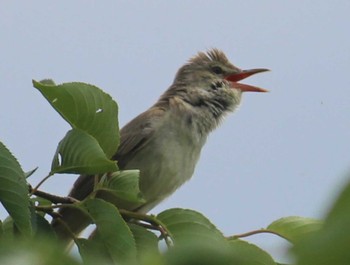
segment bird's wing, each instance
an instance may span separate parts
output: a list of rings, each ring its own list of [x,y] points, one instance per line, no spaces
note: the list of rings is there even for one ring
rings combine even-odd
[[[150,141],[155,131],[155,127],[151,123],[159,119],[164,115],[165,111],[159,108],[152,108],[151,111],[147,111],[142,113],[131,121],[121,129],[120,134],[120,145],[116,154],[111,158],[118,161],[118,165],[121,170],[124,169],[128,161],[145,145]],[[90,175],[81,175],[76,181],[69,195],[70,196],[80,200],[82,200],[88,196],[92,192],[95,179]]]
[[[123,127],[120,133],[120,145],[117,152],[113,157],[113,160],[117,160],[120,169],[124,169],[130,159],[150,141],[157,128],[154,124],[164,115],[165,111],[159,108],[153,108],[143,113],[142,113]]]

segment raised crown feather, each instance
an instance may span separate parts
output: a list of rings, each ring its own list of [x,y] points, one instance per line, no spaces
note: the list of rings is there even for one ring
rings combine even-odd
[[[205,63],[209,63],[215,61],[220,62],[224,64],[230,64],[230,63],[223,51],[220,50],[216,48],[212,48],[206,52],[198,52],[197,55],[196,55],[189,59],[188,64],[194,64],[201,63],[201,64]]]

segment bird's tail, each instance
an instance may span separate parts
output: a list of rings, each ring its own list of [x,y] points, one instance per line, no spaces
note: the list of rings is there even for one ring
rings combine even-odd
[[[59,240],[65,244],[70,245],[71,241],[78,235],[89,225],[91,221],[89,217],[81,210],[77,208],[71,207],[63,207],[58,212],[59,217],[55,218],[52,222],[51,225],[55,232]],[[81,175],[75,182],[73,187],[68,196],[78,200],[84,200],[93,190],[95,178],[91,175]]]
[[[59,211],[60,217],[53,220],[51,225],[55,232],[59,240],[65,245],[69,246],[74,237],[79,235],[91,222],[89,217],[82,211],[76,208],[70,207],[72,208],[64,208]]]

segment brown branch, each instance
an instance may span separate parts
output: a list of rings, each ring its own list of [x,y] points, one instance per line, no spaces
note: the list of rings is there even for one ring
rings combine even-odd
[[[38,190],[33,189],[30,185],[29,188],[29,193],[48,200],[55,204],[61,203],[64,204],[71,204],[79,201],[74,198],[70,197],[63,197],[48,193]]]

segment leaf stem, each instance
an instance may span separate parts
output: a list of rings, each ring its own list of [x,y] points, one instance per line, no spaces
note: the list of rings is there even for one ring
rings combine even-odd
[[[236,239],[250,236],[263,233],[268,233],[276,235],[280,237],[289,241],[289,239],[282,235],[277,232],[271,230],[265,229],[259,229],[248,232],[231,236],[227,237],[228,240],[232,240]]]
[[[160,237],[164,239],[166,244],[169,248],[173,246],[171,234],[169,232],[166,228],[166,226],[153,215],[149,215],[135,212],[128,211],[123,209],[119,209],[120,214],[125,217],[142,221],[143,221],[150,224],[148,226],[147,224],[140,222],[133,222],[136,224],[144,227],[150,229],[156,230],[160,232],[161,236]]]
[[[42,179],[35,187],[31,190],[30,195],[34,194],[45,181],[50,178],[50,177],[54,174],[50,172],[47,176]]]

